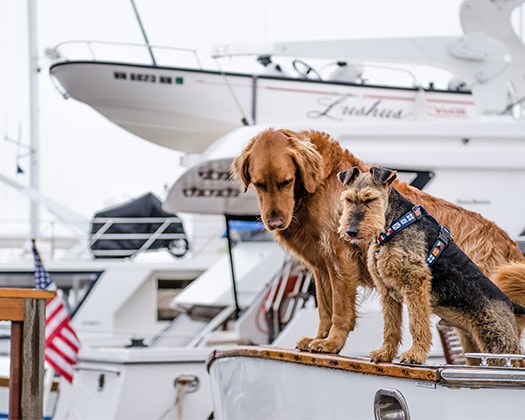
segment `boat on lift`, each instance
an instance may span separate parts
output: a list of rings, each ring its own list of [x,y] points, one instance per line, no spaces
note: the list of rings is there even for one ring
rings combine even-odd
[[[301,123],[306,127],[313,123],[342,123],[368,122],[372,126],[400,121],[461,121],[476,120],[487,115],[509,114],[524,93],[522,49],[514,32],[505,31],[503,39],[498,38],[501,32],[495,21],[509,23],[513,7],[521,2],[515,0],[493,7],[489,1],[463,3],[461,12],[465,35],[452,37],[280,42],[267,45],[216,45],[206,58],[197,50],[150,45],[118,44],[96,41],[62,42],[49,53],[55,59],[49,70],[57,88],[65,98],[73,98],[90,106],[115,124],[144,139],[169,148],[191,153],[201,153],[218,138],[244,125]],[[413,71],[418,66],[431,66],[442,69],[450,79],[440,85],[422,79],[421,74]],[[507,88],[507,82],[514,84],[511,96]],[[381,77],[390,81],[388,85],[378,81]],[[480,13],[484,28],[479,28]]]

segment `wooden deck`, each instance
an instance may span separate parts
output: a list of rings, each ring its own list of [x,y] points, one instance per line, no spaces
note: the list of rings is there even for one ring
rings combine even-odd
[[[445,387],[472,387],[476,388],[491,387],[525,387],[525,368],[506,366],[482,366],[442,364],[436,365],[409,365],[398,363],[371,363],[368,358],[331,354],[303,352],[295,350],[270,347],[254,346],[235,346],[237,347],[215,349],[210,355],[207,362],[207,369],[210,370],[210,366],[215,360],[226,358],[247,357],[333,369],[358,373],[421,381],[429,381]],[[501,355],[503,360],[505,356],[517,356],[515,355]]]

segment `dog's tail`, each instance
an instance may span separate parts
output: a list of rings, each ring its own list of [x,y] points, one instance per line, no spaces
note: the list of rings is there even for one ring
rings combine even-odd
[[[493,281],[510,299],[512,303],[512,307],[513,311],[516,316],[516,320],[520,331],[525,329],[525,264],[523,263],[512,262],[501,266],[498,269],[491,277]]]

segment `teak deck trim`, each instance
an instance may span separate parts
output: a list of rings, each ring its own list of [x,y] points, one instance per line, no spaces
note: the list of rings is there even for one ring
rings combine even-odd
[[[392,363],[372,363],[366,358],[351,356],[344,356],[332,354],[302,352],[294,350],[253,346],[241,346],[233,348],[219,349],[214,350],[210,355],[207,362],[207,369],[209,370],[211,364],[218,359],[232,357],[248,357],[273,360],[314,366],[330,368],[367,374],[373,374],[401,378],[438,382],[440,381],[440,368],[428,366],[420,366],[404,365]]]
[[[273,347],[251,346],[236,346],[236,347],[216,349],[209,355],[206,365],[208,372],[212,363],[216,360],[225,358],[246,357],[293,363],[324,368],[328,368],[358,373],[420,381],[429,381],[442,386],[455,388],[462,387],[476,389],[480,388],[509,387],[525,388],[525,368],[508,366],[478,366],[441,364],[437,365],[406,365],[398,363],[372,363],[367,358],[361,357],[332,354],[302,352],[295,350]]]

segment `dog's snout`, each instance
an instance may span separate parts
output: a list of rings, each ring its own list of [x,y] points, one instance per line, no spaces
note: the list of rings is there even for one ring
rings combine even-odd
[[[358,233],[358,229],[355,227],[350,227],[346,230],[346,234],[351,237],[356,237]]]

